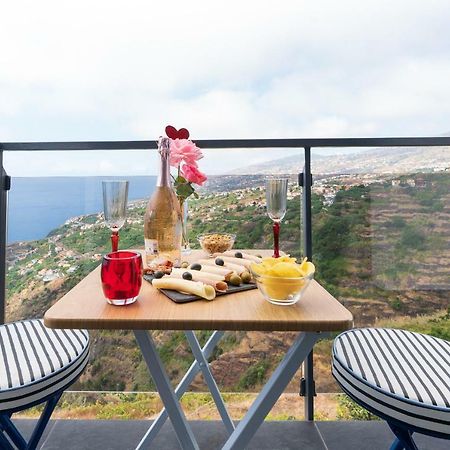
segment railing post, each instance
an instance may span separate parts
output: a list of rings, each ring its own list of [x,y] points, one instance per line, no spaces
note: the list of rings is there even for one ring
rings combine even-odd
[[[3,167],[3,151],[0,147],[0,325],[5,322],[6,291],[6,252],[7,230],[7,192],[10,186],[10,179]]]
[[[302,201],[303,205],[303,229],[304,251],[309,261],[312,261],[312,204],[311,200],[312,186],[311,163],[311,147],[304,147],[304,164],[302,180],[303,182]],[[305,397],[305,419],[309,421],[314,420],[314,406],[315,386],[313,368],[313,352],[312,350],[304,362],[304,374],[300,388],[300,393]]]

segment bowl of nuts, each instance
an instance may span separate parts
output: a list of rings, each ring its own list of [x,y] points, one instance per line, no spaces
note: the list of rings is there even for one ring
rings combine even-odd
[[[215,253],[221,253],[230,250],[233,246],[235,241],[236,235],[227,233],[206,233],[198,236],[198,240],[203,250],[211,257]]]

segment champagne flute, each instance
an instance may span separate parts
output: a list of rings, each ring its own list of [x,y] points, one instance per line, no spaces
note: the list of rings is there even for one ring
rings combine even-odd
[[[112,230],[111,239],[112,251],[115,252],[118,250],[119,236],[119,231],[125,223],[126,215],[129,181],[124,181],[109,180],[105,181],[102,181],[103,195],[104,215],[105,223]]]
[[[279,240],[280,224],[285,215],[286,211],[287,196],[288,178],[284,177],[271,177],[266,180],[266,203],[267,213],[274,223],[273,225],[274,245],[274,251],[273,258],[279,258]]]

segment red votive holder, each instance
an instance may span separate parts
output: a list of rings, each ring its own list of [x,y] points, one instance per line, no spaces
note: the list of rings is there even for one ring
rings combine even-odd
[[[108,303],[119,306],[132,304],[136,301],[142,284],[143,269],[141,253],[129,251],[117,251],[108,254],[103,257],[101,271],[101,278],[103,291]]]

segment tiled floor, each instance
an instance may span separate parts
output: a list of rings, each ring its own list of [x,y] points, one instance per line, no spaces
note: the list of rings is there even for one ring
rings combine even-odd
[[[265,422],[255,435],[248,448],[256,450],[286,450],[291,449],[314,450],[348,450],[359,449],[369,450],[388,449],[394,436],[383,422],[318,422],[312,423],[288,421],[289,422]],[[41,442],[41,450],[121,450],[134,449],[149,426],[149,422],[145,421],[57,420],[50,423]],[[217,449],[226,441],[226,432],[220,422],[190,422],[201,449]],[[176,450],[180,448],[170,424],[166,423],[151,448],[153,449]],[[450,442],[419,435],[416,440],[421,450],[450,450]],[[35,421],[29,420],[17,420],[17,425],[26,433],[30,433]]]

